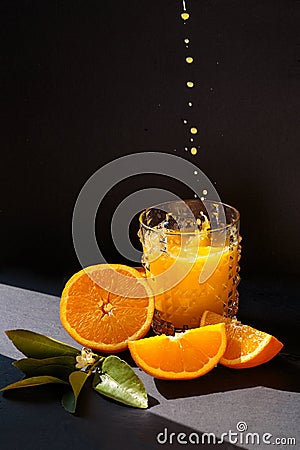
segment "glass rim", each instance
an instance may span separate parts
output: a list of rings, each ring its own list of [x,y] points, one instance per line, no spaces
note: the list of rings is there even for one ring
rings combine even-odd
[[[205,200],[203,201],[199,199],[189,199],[180,201],[187,203],[188,202],[201,202],[205,206],[204,202],[217,204],[222,206],[223,208],[226,207],[234,212],[236,216],[232,222],[222,227],[217,228],[212,230],[210,228],[209,231],[211,233],[223,231],[231,227],[240,221],[240,214],[238,210],[234,207],[228,204],[219,201],[209,200]],[[180,200],[171,200],[173,201],[168,201],[157,204],[149,207],[142,211],[139,216],[139,222],[142,227],[150,231],[161,234],[162,230],[158,230],[154,228],[143,223],[142,217],[146,211],[156,208],[160,206],[172,203],[179,203]],[[166,235],[170,235],[174,236],[179,235],[187,236],[189,235],[194,236],[198,234],[201,235],[202,231],[179,231],[165,230],[162,232]]]

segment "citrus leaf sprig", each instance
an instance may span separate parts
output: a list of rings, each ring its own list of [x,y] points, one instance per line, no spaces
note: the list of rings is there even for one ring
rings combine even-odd
[[[138,408],[148,408],[148,397],[143,383],[127,363],[115,355],[111,355],[106,357],[93,353],[90,349],[84,348],[80,350],[74,347],[38,333],[27,330],[18,329],[5,331],[8,337],[19,351],[28,357],[11,363],[17,368],[23,372],[25,377],[21,380],[3,387],[0,391],[4,391],[53,383],[64,385],[68,387],[62,398],[62,406],[71,413],[75,413],[79,395],[87,380],[93,376],[92,386],[95,391],[118,402]]]

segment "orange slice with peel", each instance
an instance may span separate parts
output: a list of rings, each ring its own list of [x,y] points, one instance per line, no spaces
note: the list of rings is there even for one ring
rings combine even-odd
[[[97,351],[115,353],[126,349],[129,341],[144,337],[150,328],[154,310],[154,300],[146,279],[135,269],[121,264],[99,264],[84,269],[73,275],[66,284],[62,293],[60,305],[60,316],[61,322],[65,329],[78,343]]]
[[[219,323],[225,323],[227,339],[227,347],[225,352],[220,360],[220,364],[229,367],[238,369],[241,368],[251,368],[270,361],[282,348],[283,344],[273,336],[264,332],[258,330],[250,326],[241,324],[242,323],[234,319],[230,319],[209,311],[205,311],[201,318],[200,326],[203,327]]]
[[[181,333],[177,333],[173,336],[161,335],[129,342],[128,347],[132,357],[138,366],[142,368],[145,372],[159,379],[176,380],[186,380],[196,378],[205,374],[214,368],[224,353],[226,348],[226,339],[225,324],[220,324],[199,328],[191,329]]]

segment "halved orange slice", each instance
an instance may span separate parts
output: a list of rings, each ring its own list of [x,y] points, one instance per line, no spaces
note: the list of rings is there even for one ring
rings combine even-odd
[[[60,315],[61,323],[69,334],[79,343],[85,346],[98,351],[115,353],[126,349],[129,341],[141,338],[146,335],[150,327],[154,310],[154,300],[146,279],[135,269],[124,265],[114,264],[99,264],[84,269],[73,275],[66,285],[62,293],[60,307]]]

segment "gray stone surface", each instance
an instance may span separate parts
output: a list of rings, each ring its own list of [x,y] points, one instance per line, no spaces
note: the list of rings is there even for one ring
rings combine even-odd
[[[227,443],[218,446],[228,448],[271,448],[262,442],[264,432],[273,436],[266,437],[272,442],[277,438],[296,438],[299,447],[300,437],[298,433],[299,403],[299,376],[295,361],[282,354],[269,363],[257,368],[239,371],[219,367],[200,379],[186,382],[172,382],[153,379],[136,367],[135,369],[144,382],[150,398],[150,408],[145,411],[124,407],[100,396],[90,390],[86,389],[79,402],[78,413],[74,416],[68,414],[60,406],[56,391],[50,387],[0,397],[0,428],[5,450],[16,448],[22,443],[22,448],[37,448],[44,449],[53,448],[53,439],[57,439],[57,448],[66,448],[72,445],[74,449],[89,448],[115,448],[117,427],[119,438],[128,444],[128,448],[154,448],[162,445],[157,442],[157,435],[161,432],[160,439],[175,448],[190,445],[177,443],[178,433],[186,433],[180,437],[183,441],[196,439],[195,432],[201,440],[202,433],[214,433],[219,440],[223,433],[237,433],[237,423],[245,422],[248,430],[232,436],[234,445]],[[53,296],[0,284],[1,319],[0,324],[1,386],[18,379],[19,373],[11,364],[12,360],[20,357],[20,353],[14,347],[4,333],[6,329],[23,328],[42,333],[77,346],[64,330],[59,321],[59,298]],[[99,420],[99,445],[94,441],[96,421]],[[253,437],[255,444],[246,441],[248,433],[259,433]],[[32,433],[36,436],[39,447],[31,447]],[[133,363],[128,353],[124,352],[121,356]],[[275,448],[289,448],[285,444]],[[20,436],[27,437],[24,441]]]

